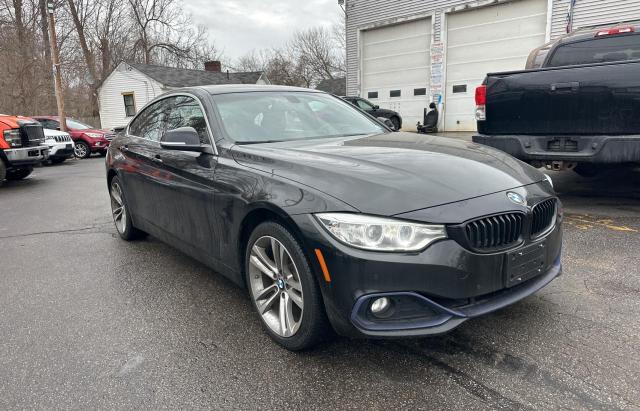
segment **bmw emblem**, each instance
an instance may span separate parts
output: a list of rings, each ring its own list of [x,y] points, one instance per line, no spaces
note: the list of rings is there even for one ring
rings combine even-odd
[[[507,192],[506,194],[509,199],[510,200],[514,203],[518,204],[519,205],[525,205],[525,198],[521,195],[517,193],[513,192]]]
[[[278,279],[276,283],[277,283],[277,285],[280,289],[284,289],[285,285],[284,281],[282,279]]]

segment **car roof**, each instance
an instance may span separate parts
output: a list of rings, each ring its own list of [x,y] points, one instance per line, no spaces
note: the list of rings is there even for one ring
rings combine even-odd
[[[190,87],[179,89],[183,91],[187,91],[190,89],[196,89],[203,90],[212,95],[235,93],[256,92],[302,92],[324,93],[323,91],[299,87],[272,85],[265,85],[231,84],[229,85],[217,85]]]
[[[636,35],[640,34],[640,23],[636,22],[630,23],[617,23],[609,25],[602,25],[579,28],[573,32],[561,37],[554,42],[554,45],[557,45],[579,41],[595,38],[596,33],[604,30],[617,28],[630,27],[634,29],[634,33],[627,33],[615,34],[611,36],[617,36]]]

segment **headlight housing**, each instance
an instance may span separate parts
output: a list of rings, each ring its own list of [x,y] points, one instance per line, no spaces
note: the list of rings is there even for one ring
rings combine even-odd
[[[405,252],[414,252],[422,250],[435,241],[447,237],[445,226],[441,225],[422,224],[399,220],[359,214],[341,213],[320,213],[314,215],[324,228],[337,240],[349,246],[372,251]]]
[[[546,174],[544,174],[546,179],[549,184],[550,184],[551,188],[554,188],[554,185],[552,180],[550,176]]]
[[[96,139],[103,138],[103,134],[98,133],[86,132],[88,133],[83,133],[88,137]]]
[[[9,130],[5,130],[3,133],[3,137],[5,141],[9,146],[10,147],[14,148],[15,147],[22,147],[22,143],[20,131],[19,129],[11,129]]]

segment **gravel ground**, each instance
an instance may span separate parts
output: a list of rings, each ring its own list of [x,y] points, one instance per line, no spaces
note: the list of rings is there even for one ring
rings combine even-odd
[[[550,409],[640,409],[640,173],[628,172],[609,173],[595,179],[583,179],[569,172],[552,174],[566,209],[564,275],[537,294],[492,315],[469,321],[448,335],[426,339],[371,341],[339,338],[309,353],[290,353],[273,344],[263,332],[244,292],[201,264],[154,239],[131,243],[120,241],[111,220],[102,158],[95,158],[37,169],[29,179],[0,188],[0,337],[0,409],[64,408],[157,409],[232,409],[306,408],[311,409]]]

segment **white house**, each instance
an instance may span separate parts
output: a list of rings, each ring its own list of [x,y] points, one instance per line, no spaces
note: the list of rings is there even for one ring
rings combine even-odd
[[[169,90],[184,87],[204,85],[231,84],[270,84],[263,72],[243,72],[239,73],[221,72],[221,63],[217,61],[205,62],[205,70],[182,69],[153,65],[134,63],[121,62],[102,83],[98,91],[101,123],[102,128],[113,128],[127,125],[136,112],[155,97]]]
[[[432,101],[440,102],[441,128],[447,131],[473,131],[476,127],[474,93],[488,72],[524,69],[527,57],[531,50],[566,33],[567,27],[574,28],[617,24],[640,19],[640,0],[402,0],[346,0],[347,80],[347,93],[369,99],[372,103],[401,112],[406,128],[412,128],[422,117],[423,110]]]

